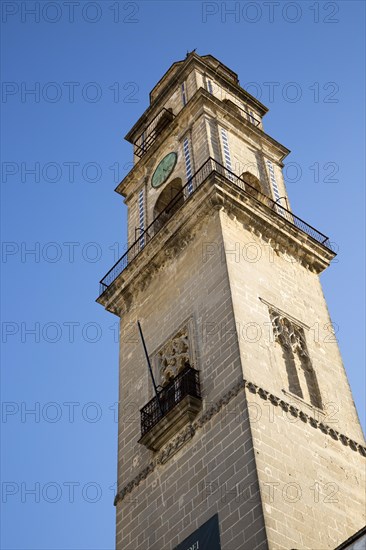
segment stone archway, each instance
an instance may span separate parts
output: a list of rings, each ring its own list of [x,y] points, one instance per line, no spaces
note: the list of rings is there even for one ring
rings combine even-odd
[[[241,179],[243,179],[245,183],[246,183],[257,190],[258,192],[263,193],[263,189],[259,179],[255,175],[248,171],[246,171],[241,175]]]
[[[180,178],[176,178],[168,183],[160,194],[155,204],[153,215],[155,221],[154,224],[154,234],[161,229],[165,224],[184,203],[184,198],[182,181]]]

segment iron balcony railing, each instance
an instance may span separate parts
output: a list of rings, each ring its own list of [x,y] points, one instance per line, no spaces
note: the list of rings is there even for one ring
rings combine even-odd
[[[134,153],[140,158],[148,151],[165,127],[169,125],[173,119],[174,115],[172,111],[167,109],[163,108],[158,114],[150,123],[145,129],[139,137],[135,140],[134,145]]]
[[[141,436],[145,435],[150,430],[179,403],[188,395],[197,398],[201,399],[199,376],[199,372],[190,366],[187,366],[166,386],[158,392],[158,396],[149,401],[140,411],[141,417]]]
[[[236,105],[240,110],[240,111],[246,115],[247,116],[242,115],[244,119],[245,117],[249,122],[258,127],[261,123],[261,120],[254,116],[253,112],[249,111],[248,111],[237,105]]]
[[[159,136],[162,131],[175,117],[171,109],[163,108],[149,124],[134,142],[134,152],[140,159],[144,156]],[[241,107],[230,100],[222,100],[224,102],[235,107],[240,111],[240,115],[254,125],[258,127],[261,123],[261,120],[256,117],[253,112]],[[186,104],[180,110],[177,115],[185,108]],[[207,90],[200,86],[200,90],[202,89]]]
[[[261,120],[256,117],[252,111],[249,111],[239,105],[228,99],[225,99],[224,102],[225,103],[231,108],[239,111],[241,117],[247,120],[252,124],[258,127],[261,124]]]
[[[210,175],[214,173],[223,178],[226,182],[245,193],[256,201],[261,203],[286,222],[300,230],[319,243],[331,250],[331,244],[328,237],[295,215],[286,208],[266,195],[262,193],[243,179],[229,170],[212,158],[208,159],[173,198],[164,209],[139,236],[118,261],[114,265],[103,278],[100,282],[100,295],[112,284],[123,271],[136,257],[155,235],[157,234],[167,221],[195,192],[207,179]]]

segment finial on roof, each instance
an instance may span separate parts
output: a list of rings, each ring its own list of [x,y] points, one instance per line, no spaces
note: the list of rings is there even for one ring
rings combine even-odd
[[[192,53],[196,52],[196,48],[194,48],[190,53],[187,49],[186,58]]]

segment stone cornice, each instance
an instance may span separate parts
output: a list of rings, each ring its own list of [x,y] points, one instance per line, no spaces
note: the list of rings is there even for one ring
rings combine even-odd
[[[114,505],[116,505],[130,493],[160,465],[164,464],[189,441],[194,437],[195,433],[201,429],[205,424],[233,399],[239,394],[241,390],[246,389],[250,392],[257,395],[262,399],[269,402],[275,407],[280,407],[283,411],[288,412],[294,417],[300,419],[304,424],[308,423],[313,429],[318,429],[324,434],[350,448],[353,452],[358,452],[364,457],[366,457],[366,447],[355,441],[324,423],[307,414],[299,408],[287,402],[255,384],[242,378],[241,380],[236,383],[217,401],[209,407],[193,422],[186,427],[165,446],[156,455],[145,468],[118,492],[114,500]]]
[[[290,255],[300,264],[307,269],[317,274],[323,271],[329,264],[336,254],[332,251],[289,222],[279,214],[268,208],[259,200],[245,193],[240,189],[229,184],[225,179],[221,177],[221,186],[223,191],[222,200],[222,205],[229,215],[240,222],[245,224],[245,227],[271,247],[277,254]]]
[[[208,177],[165,225],[109,286],[108,289],[96,300],[108,310],[119,315],[126,311],[137,291],[145,288],[153,274],[164,268],[166,262],[173,261],[195,237],[206,215],[212,215],[213,210],[224,210],[271,248],[279,255],[291,254],[294,259],[305,268],[315,273],[319,273],[327,267],[335,254],[268,208],[261,202],[233,186],[216,172],[212,172]]]
[[[207,214],[212,213],[212,209],[220,206],[219,199],[217,199],[214,186],[207,190],[209,182],[213,183],[214,172],[208,178],[192,195],[183,205],[179,211],[175,213],[139,254],[122,272],[108,288],[97,300],[108,310],[119,315],[123,313],[137,294],[139,290],[143,290],[149,282],[153,274],[163,270],[167,262],[173,261],[189,244],[195,237],[199,228]]]

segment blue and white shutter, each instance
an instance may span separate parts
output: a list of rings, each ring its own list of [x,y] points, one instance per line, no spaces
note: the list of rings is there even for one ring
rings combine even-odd
[[[231,158],[229,145],[227,132],[225,128],[221,128],[221,138],[223,151],[224,159],[224,165],[226,169],[230,171],[226,176],[231,180],[233,179],[232,170]]]
[[[189,139],[190,138],[186,137],[183,142],[183,149],[184,153],[185,163],[187,181],[188,187],[187,185],[188,193],[189,194],[193,193],[192,171],[191,155],[190,150],[190,146]]]
[[[284,215],[285,213],[281,207],[281,200],[277,183],[274,172],[273,164],[270,160],[266,160],[269,172],[270,180],[271,185],[275,201],[276,202],[278,206],[276,209],[279,214]]]
[[[141,189],[138,196],[138,211],[139,223],[140,235],[141,235],[139,240],[140,246],[142,249],[145,245],[145,237],[144,233],[145,227],[145,214],[144,193],[144,189]]]

